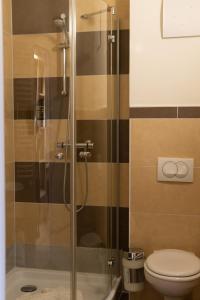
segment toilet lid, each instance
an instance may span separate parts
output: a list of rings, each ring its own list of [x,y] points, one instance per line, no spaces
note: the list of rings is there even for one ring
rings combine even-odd
[[[172,249],[168,249],[166,250],[162,250],[156,251],[147,258],[146,263],[147,266],[151,271],[164,276],[178,277],[182,277],[191,276],[196,274],[200,272],[200,260],[194,253],[188,252],[181,250]]]

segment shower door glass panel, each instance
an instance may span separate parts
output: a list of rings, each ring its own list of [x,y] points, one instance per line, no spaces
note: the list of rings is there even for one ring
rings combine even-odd
[[[68,20],[69,9],[67,0],[45,1],[15,0],[13,4],[14,61],[14,89],[15,123],[15,170],[16,228],[16,266],[23,269],[23,275],[17,272],[19,281],[18,290],[7,300],[20,299],[20,287],[24,285],[37,285],[39,294],[43,289],[50,296],[59,294],[62,299],[70,299],[71,247],[71,213],[66,204],[70,199],[70,158],[66,153],[62,143],[68,140],[67,133],[68,124],[69,82],[68,76],[70,63],[68,57]]]
[[[117,56],[113,56],[113,49],[111,44],[112,26],[112,11],[104,1],[100,0],[76,0],[76,26],[77,30],[76,39],[76,67],[75,90],[76,141],[77,151],[76,176],[75,185],[76,189],[77,225],[76,233],[77,237],[76,258],[77,284],[77,292],[83,295],[83,299],[92,299],[103,300],[108,294],[112,285],[112,274],[117,272],[115,267],[117,263],[116,250],[117,246],[116,235],[116,219],[117,213],[116,209],[117,199],[116,187],[117,179],[117,164],[112,163],[117,161],[117,142],[116,138],[117,130],[116,113],[117,109],[114,102],[115,96],[115,90],[116,68],[113,70],[112,66]]]

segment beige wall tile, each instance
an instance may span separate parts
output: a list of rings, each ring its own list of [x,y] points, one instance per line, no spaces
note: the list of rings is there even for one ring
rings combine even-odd
[[[114,75],[92,75],[90,76],[77,76],[76,79],[76,118],[79,119],[86,120],[90,119],[93,120],[97,120],[117,118],[119,114],[118,110],[118,106],[116,102],[117,97],[116,92],[116,84],[117,77]],[[129,108],[128,99],[128,78],[125,74],[120,76],[121,91],[120,99],[121,103],[120,107],[121,113],[121,118],[128,118],[128,112]]]
[[[37,73],[41,77],[53,77],[62,76],[63,72],[62,67],[62,51],[56,48],[61,41],[62,43],[63,35],[59,33],[51,34],[38,34],[14,35],[14,78],[28,78],[37,77]],[[39,56],[39,60],[35,59]]]
[[[176,248],[194,252],[198,255],[200,255],[200,242],[199,238],[200,232],[200,219],[198,215],[182,215],[152,214],[138,213],[134,214],[131,210],[130,241],[131,241],[130,246],[139,247],[144,248],[146,255],[148,255],[157,249]]]
[[[88,180],[89,184],[87,205],[96,206],[117,206],[119,199],[119,172],[121,172],[121,177],[122,175],[125,182],[128,177],[128,164],[119,165],[110,163],[88,163]],[[77,189],[77,204],[81,204],[83,202],[85,194],[85,165],[82,163],[77,163],[77,179],[76,183]],[[120,206],[124,207],[128,207],[128,187],[127,185],[120,190],[120,195],[121,199]],[[121,182],[120,187],[121,189]]]
[[[200,169],[198,168],[194,169],[194,183],[181,183],[159,182],[157,180],[157,167],[134,167],[132,164],[131,187],[132,191],[131,196],[131,208],[133,212],[139,213],[143,212],[148,213],[180,214],[187,214],[200,215],[200,204],[199,200],[200,180]]]
[[[36,127],[33,120],[15,120],[15,160],[18,161],[55,161],[55,156],[59,149],[56,149],[56,143],[60,141],[66,141],[66,134],[67,120],[48,120],[47,125],[45,129]]]
[[[76,107],[77,119],[87,119],[85,120],[92,119],[108,119],[109,117],[108,98],[108,94],[109,84],[107,75],[99,75],[95,76],[76,76],[76,92],[77,90],[76,99]]]
[[[111,6],[115,6],[117,8],[117,12],[120,20],[120,29],[129,29],[129,13],[130,7],[129,9],[130,4],[130,0],[105,0],[106,3]]]
[[[88,163],[87,168],[88,166],[88,198],[87,205],[98,206],[108,206],[110,203],[107,202],[111,200],[108,197],[108,185],[109,175],[108,177],[110,164],[106,163]],[[84,198],[85,194],[85,188],[86,184],[85,179],[86,179],[85,174],[86,169],[85,168],[85,164],[83,163],[77,163],[77,186],[77,193],[76,197],[77,201],[77,205],[83,203]]]
[[[159,156],[174,157],[190,157],[195,159],[195,167],[200,167],[200,155],[199,157],[200,149],[200,119],[135,119],[130,121],[131,126],[131,130],[130,134],[131,142],[131,153],[132,161],[135,165],[137,164],[145,166],[152,166],[157,164],[157,159]]]
[[[93,16],[92,18],[85,20],[87,19],[82,19],[80,16],[87,13],[90,13],[106,9],[109,6],[115,6],[117,9],[117,16],[119,16],[120,22],[120,29],[129,29],[129,0],[115,0],[97,1],[89,0],[81,1],[83,0],[78,0],[77,3],[77,31],[81,32],[82,31],[98,31],[109,30],[111,25],[110,22],[110,13],[104,13],[100,15]],[[107,3],[107,5],[104,4]]]
[[[91,31],[104,31],[108,29],[109,21],[109,14],[105,12],[106,13],[99,14],[92,17],[88,19],[84,19],[80,17],[84,14],[91,13],[98,11],[107,9],[107,6],[105,2],[101,0],[99,1],[90,0],[86,0],[82,1],[83,0],[77,0],[77,6],[76,4],[77,10],[77,30],[78,32]]]
[[[70,241],[70,214],[63,204],[46,204],[20,203],[16,203],[16,239],[17,243],[29,244],[42,245],[48,245],[65,246],[69,245]]]
[[[131,142],[131,161],[130,165],[131,175],[130,221],[130,246],[141,247],[145,250],[146,255],[148,255],[157,249],[172,248],[177,248],[194,252],[200,256],[199,245],[200,223],[200,206],[199,202],[200,170],[199,166],[200,162],[199,154],[200,146],[200,123],[199,119],[132,119],[130,136]],[[192,157],[195,159],[194,177],[194,183],[175,183],[157,182],[157,158],[160,156],[173,157]],[[139,300],[159,299],[159,295],[155,292],[150,292],[147,286],[142,294],[138,295]],[[189,299],[198,299],[200,294],[197,289]]]
[[[4,43],[4,89],[5,105],[4,110],[5,108],[5,118],[8,119],[13,119],[13,79],[12,52],[12,43],[13,39],[11,35],[7,33],[4,33],[3,37]]]
[[[12,32],[12,1],[10,0],[4,0],[2,1],[3,9],[3,31],[11,34]]]

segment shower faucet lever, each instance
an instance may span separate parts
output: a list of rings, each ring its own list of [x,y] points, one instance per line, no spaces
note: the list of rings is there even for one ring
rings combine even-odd
[[[77,143],[76,146],[78,149],[84,149],[82,150],[86,151],[94,149],[94,143],[90,140],[86,140],[85,142],[81,143]],[[61,142],[57,142],[56,147],[59,149],[61,149],[72,146],[68,143],[68,144],[62,141]]]
[[[56,154],[55,157],[55,158],[59,160],[63,160],[64,158],[64,153],[60,152]]]

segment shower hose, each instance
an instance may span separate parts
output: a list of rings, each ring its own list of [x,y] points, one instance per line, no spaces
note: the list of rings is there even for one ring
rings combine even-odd
[[[83,201],[79,208],[76,209],[76,213],[78,213],[82,211],[86,205],[88,200],[88,163],[86,155],[84,158],[85,176],[85,193]],[[70,211],[71,209],[71,207],[69,203],[67,203],[66,194],[66,186],[67,170],[67,166],[68,150],[68,146],[66,146],[65,161],[64,166],[63,191],[63,200],[66,208]],[[67,145],[71,144],[70,143],[70,132],[69,128],[70,110],[70,100],[69,103],[68,111],[67,126],[66,135]]]

